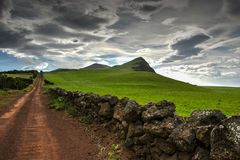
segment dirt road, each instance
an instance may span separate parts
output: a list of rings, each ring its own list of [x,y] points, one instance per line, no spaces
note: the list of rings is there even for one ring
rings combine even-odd
[[[41,92],[41,80],[39,77],[36,81],[35,87],[29,92],[19,99],[11,109],[11,110],[5,113],[0,116],[0,160],[86,160],[97,159],[96,156],[98,152],[98,148],[84,130],[85,128],[80,126],[76,127],[77,126],[68,122],[70,121],[64,118],[63,114],[57,113],[51,110],[47,109],[46,99]]]

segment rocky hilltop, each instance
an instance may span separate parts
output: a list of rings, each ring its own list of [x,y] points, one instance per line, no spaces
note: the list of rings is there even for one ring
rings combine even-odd
[[[85,69],[99,69],[110,68],[110,66],[96,63],[93,64],[84,68]]]
[[[113,68],[120,69],[129,69],[135,71],[142,71],[151,72],[155,73],[154,69],[150,67],[150,66],[146,60],[142,57],[137,57],[139,58],[134,59],[131,61],[118,66],[114,66]]]

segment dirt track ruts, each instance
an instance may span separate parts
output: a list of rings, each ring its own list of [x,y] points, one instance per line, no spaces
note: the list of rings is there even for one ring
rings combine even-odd
[[[86,160],[97,159],[98,148],[84,130],[84,127],[74,125],[68,122],[61,113],[58,113],[51,110],[47,109],[47,104],[46,97],[42,96],[41,85],[41,79],[38,78],[33,89],[17,101],[14,106],[12,106],[11,110],[0,116],[0,160],[79,160]]]

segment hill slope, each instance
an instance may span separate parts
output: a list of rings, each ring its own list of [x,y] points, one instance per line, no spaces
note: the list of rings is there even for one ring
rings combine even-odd
[[[189,115],[194,109],[215,108],[220,109],[229,115],[240,113],[240,88],[209,88],[196,86],[178,81],[156,74],[152,72],[134,71],[130,69],[119,69],[113,68],[95,70],[89,69],[82,69],[75,71],[69,71],[46,73],[45,78],[55,83],[55,85],[51,87],[60,87],[68,90],[88,92],[93,92],[101,95],[106,94],[110,94],[118,96],[120,98],[126,96],[131,98],[142,104],[152,101],[153,102],[157,102],[165,99],[174,102],[177,106],[177,112],[181,115]]]
[[[155,73],[154,69],[150,67],[150,66],[146,61],[144,58],[140,57],[137,58],[131,61],[121,65],[115,66],[112,68],[119,69],[126,69],[136,71],[142,71],[151,72]]]
[[[96,63],[93,64],[84,68],[85,69],[99,69],[110,68],[110,66]]]

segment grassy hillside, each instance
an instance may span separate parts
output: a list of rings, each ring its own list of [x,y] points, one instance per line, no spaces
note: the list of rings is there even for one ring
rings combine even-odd
[[[131,61],[121,65],[114,66],[113,68],[116,69],[122,69],[136,71],[144,71],[151,72],[155,73],[154,69],[150,67],[150,65],[146,62],[144,58],[140,57],[139,57],[135,59],[134,59]]]
[[[126,96],[131,98],[142,104],[152,101],[153,102],[157,102],[165,99],[174,102],[176,105],[178,114],[183,115],[189,115],[192,111],[196,109],[213,108],[220,109],[228,115],[239,114],[240,112],[240,88],[231,88],[209,87],[200,87],[177,81],[167,78],[151,72],[132,71],[127,69],[119,69],[111,68],[109,69],[83,69],[75,71],[64,71],[45,73],[45,78],[55,83],[55,85],[51,87],[60,87],[65,89],[74,91],[93,92],[101,95],[106,94],[110,94],[118,96],[120,98]]]

